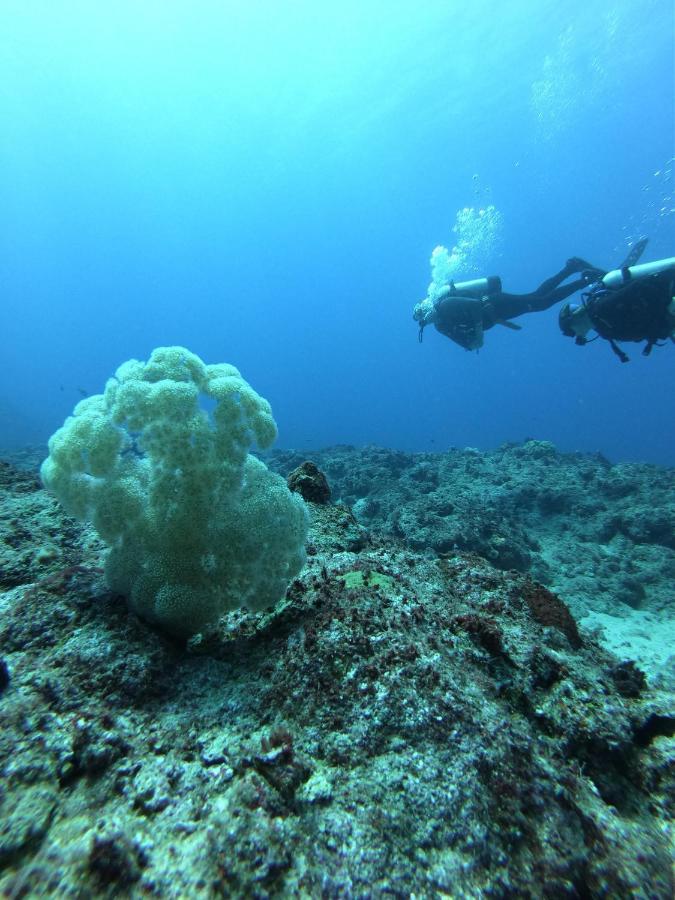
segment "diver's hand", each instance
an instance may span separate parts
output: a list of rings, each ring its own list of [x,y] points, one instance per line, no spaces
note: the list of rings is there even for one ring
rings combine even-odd
[[[582,281],[587,285],[595,284],[600,282],[606,273],[605,271],[594,268],[587,268],[580,272]]]
[[[579,273],[586,282],[588,284],[598,281],[607,273],[603,270],[601,270],[582,258],[578,257],[572,257],[566,261],[565,268],[571,273]]]
[[[572,257],[567,260],[564,267],[572,273],[580,273],[584,270],[593,268],[590,264],[581,258],[577,257]]]

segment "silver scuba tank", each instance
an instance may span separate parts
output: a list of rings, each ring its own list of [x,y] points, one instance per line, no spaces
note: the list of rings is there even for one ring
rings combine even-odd
[[[618,288],[630,281],[665,271],[671,269],[675,269],[675,257],[672,257],[652,262],[636,265],[626,268],[621,268],[609,271],[602,279],[602,283],[605,287],[612,288]]]
[[[480,298],[486,295],[501,292],[502,287],[501,278],[498,276],[488,276],[463,282],[455,283],[453,282],[448,291],[450,293],[455,293],[465,297],[473,297]]]

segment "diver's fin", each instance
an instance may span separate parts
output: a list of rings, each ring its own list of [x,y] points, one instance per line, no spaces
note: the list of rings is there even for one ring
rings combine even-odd
[[[511,321],[507,320],[500,320],[502,319],[496,321],[496,324],[499,324],[512,330],[522,330],[522,326],[519,325]]]
[[[622,269],[628,268],[636,264],[642,255],[647,245],[649,238],[646,237],[639,240],[630,250],[626,258],[617,268]]]

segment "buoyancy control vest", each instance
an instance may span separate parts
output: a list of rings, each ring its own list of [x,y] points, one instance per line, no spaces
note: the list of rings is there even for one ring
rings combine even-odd
[[[629,277],[619,280],[610,273],[591,290],[583,296],[584,305],[593,327],[599,336],[609,341],[615,353],[625,362],[629,358],[616,345],[616,341],[646,342],[642,355],[649,355],[654,345],[669,338],[673,339],[675,328],[675,268],[670,268],[637,277]],[[586,343],[582,337],[578,342]]]

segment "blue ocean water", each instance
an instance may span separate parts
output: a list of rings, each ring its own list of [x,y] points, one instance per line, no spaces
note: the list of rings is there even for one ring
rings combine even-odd
[[[638,345],[625,345],[632,361],[622,366],[604,341],[580,348],[559,333],[555,309],[521,318],[522,332],[494,327],[479,353],[467,353],[429,328],[419,344],[412,306],[426,295],[433,247],[454,245],[457,211],[495,206],[502,224],[482,263],[512,291],[529,291],[575,254],[609,269],[643,233],[651,239],[643,260],[675,255],[673,25],[672,0],[514,0],[504,5],[485,0],[343,0],[339,3],[209,0],[103,4],[5,0],[0,13],[0,316],[0,447],[46,440],[85,393],[98,393],[121,362],[167,344],[183,344],[209,362],[231,362],[272,405],[283,445],[309,449],[334,443],[377,444],[405,449],[487,448],[528,437],[552,441],[562,450],[601,451],[611,459],[675,464],[674,345],[656,349],[645,360]]]

